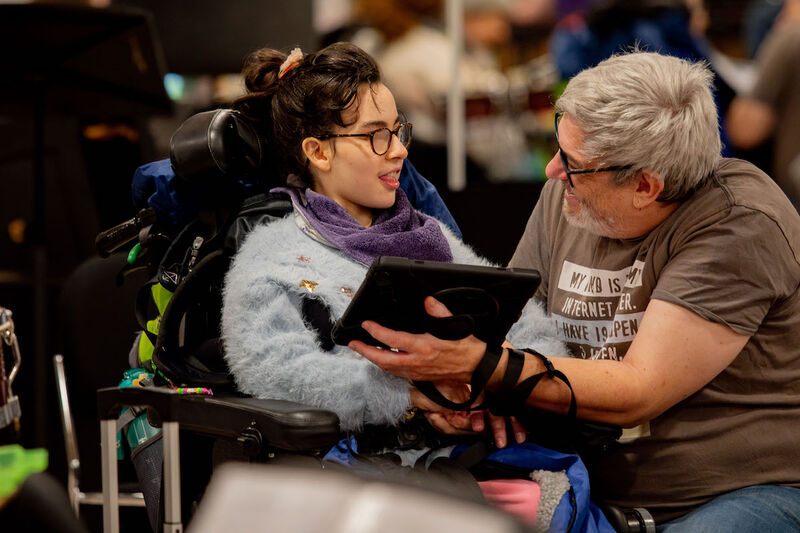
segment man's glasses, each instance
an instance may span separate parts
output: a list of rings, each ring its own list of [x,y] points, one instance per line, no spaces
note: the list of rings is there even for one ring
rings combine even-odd
[[[574,187],[571,177],[574,174],[583,174],[612,171],[626,170],[632,168],[633,165],[612,166],[594,169],[570,169],[568,165],[568,157],[564,152],[560,145],[558,135],[558,126],[562,115],[563,115],[562,111],[555,114],[555,135],[559,153],[570,187]]]
[[[404,147],[408,147],[412,136],[412,124],[404,122],[398,125],[394,130],[387,128],[381,128],[369,133],[355,134],[327,134],[318,138],[321,140],[338,137],[368,137],[373,151],[376,155],[381,156],[388,152],[390,147],[393,134]]]

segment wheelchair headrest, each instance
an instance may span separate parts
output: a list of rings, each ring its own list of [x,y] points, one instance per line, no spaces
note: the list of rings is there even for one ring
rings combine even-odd
[[[220,178],[236,180],[243,184],[249,184],[255,180],[264,158],[264,146],[254,126],[237,111],[229,109],[217,109],[196,114],[187,119],[170,138],[170,160],[175,174],[187,181],[213,181]]]

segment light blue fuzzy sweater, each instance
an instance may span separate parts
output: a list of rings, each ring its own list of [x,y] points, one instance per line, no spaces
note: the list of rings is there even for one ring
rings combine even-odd
[[[303,322],[301,303],[303,296],[318,298],[330,309],[334,321],[342,315],[366,274],[366,268],[340,251],[320,243],[305,235],[290,216],[256,228],[247,236],[226,276],[222,320],[222,333],[226,359],[240,391],[259,398],[285,399],[330,410],[339,415],[342,430],[359,430],[364,424],[393,425],[400,422],[409,406],[409,381],[388,374],[346,347],[336,345],[332,351],[323,351],[314,334]],[[539,306],[531,302],[526,308],[521,319],[512,329],[508,339],[517,346],[535,348],[545,354],[556,356],[568,354],[566,347],[555,339],[555,328]],[[443,224],[442,229],[450,245],[455,263],[489,264],[453,235]]]

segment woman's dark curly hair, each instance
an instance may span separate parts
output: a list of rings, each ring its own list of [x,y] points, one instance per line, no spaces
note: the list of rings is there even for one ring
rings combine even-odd
[[[243,70],[247,94],[236,101],[233,106],[254,122],[265,140],[274,162],[278,164],[283,176],[293,173],[301,177],[307,186],[312,186],[306,157],[301,148],[302,140],[308,137],[318,137],[331,132],[334,126],[346,127],[341,113],[352,104],[358,105],[358,88],[365,83],[371,86],[381,81],[379,68],[373,58],[355,45],[341,42],[333,44],[314,54],[306,54],[297,65],[278,77],[279,68],[286,59],[288,54],[272,49],[264,48],[251,54],[247,60]]]

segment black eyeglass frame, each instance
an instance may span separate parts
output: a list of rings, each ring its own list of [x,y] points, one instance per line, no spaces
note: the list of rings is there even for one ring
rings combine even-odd
[[[395,136],[404,147],[408,147],[412,138],[413,124],[408,122],[402,122],[393,130],[387,127],[377,129],[369,133],[351,134],[337,134],[331,133],[318,137],[319,140],[326,140],[331,138],[346,137],[368,137],[370,141],[370,145],[373,152],[378,156],[385,155],[391,147],[392,140],[392,136]],[[374,136],[384,130],[389,131],[389,141],[385,150],[379,153],[374,146]],[[408,128],[408,138],[406,142],[404,142],[400,139],[399,130],[407,125]]]
[[[609,171],[614,171],[627,170],[634,167],[631,165],[612,166],[593,169],[570,169],[568,165],[567,157],[560,145],[558,133],[558,124],[563,112],[557,112],[555,115],[554,128],[557,147],[570,187],[574,187],[571,177],[574,174],[585,174]]]

